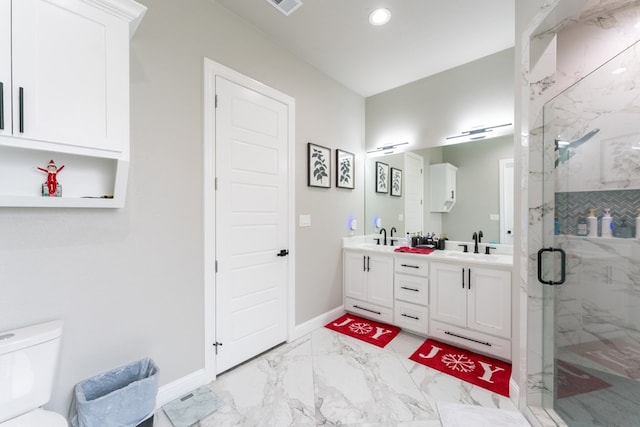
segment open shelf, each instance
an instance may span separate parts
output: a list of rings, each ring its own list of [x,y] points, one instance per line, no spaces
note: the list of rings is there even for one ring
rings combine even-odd
[[[128,167],[127,161],[106,157],[98,157],[31,149],[24,149],[8,146],[0,146],[0,206],[11,207],[73,207],[96,208],[118,208],[124,205]],[[65,166],[58,174],[58,182],[62,189],[62,197],[46,197],[41,195],[42,185],[46,180],[48,174],[36,168],[45,168],[50,160],[54,160],[58,168]]]

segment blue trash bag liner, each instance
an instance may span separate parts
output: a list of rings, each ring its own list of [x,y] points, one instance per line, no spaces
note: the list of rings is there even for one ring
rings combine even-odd
[[[72,427],[133,427],[153,415],[155,408],[159,377],[159,369],[151,359],[145,358],[84,380],[75,386],[72,405],[70,413],[70,419]]]

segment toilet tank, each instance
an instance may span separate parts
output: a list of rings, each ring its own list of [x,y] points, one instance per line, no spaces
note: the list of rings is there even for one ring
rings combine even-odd
[[[40,407],[49,401],[57,366],[63,325],[62,321],[58,320],[8,331],[0,332],[0,423]]]

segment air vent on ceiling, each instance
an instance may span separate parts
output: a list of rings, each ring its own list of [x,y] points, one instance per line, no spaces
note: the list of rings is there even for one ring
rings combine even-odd
[[[285,15],[288,16],[299,7],[303,4],[301,0],[265,0]]]

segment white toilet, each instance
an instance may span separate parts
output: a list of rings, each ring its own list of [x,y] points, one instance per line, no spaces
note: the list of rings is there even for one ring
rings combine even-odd
[[[58,359],[63,325],[63,321],[54,321],[4,332],[0,332],[0,427],[68,427],[68,423],[62,415],[40,408],[50,400]]]

